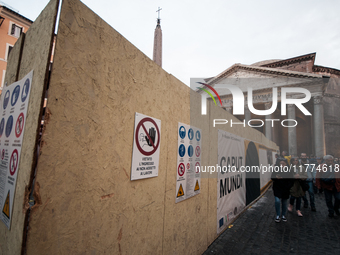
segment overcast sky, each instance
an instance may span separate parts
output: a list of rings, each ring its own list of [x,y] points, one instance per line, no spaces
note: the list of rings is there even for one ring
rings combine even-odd
[[[190,78],[197,77],[210,77],[215,76],[235,63],[249,64],[268,59],[283,59],[317,52],[315,64],[340,69],[340,1],[336,0],[247,0],[174,0],[170,1],[160,0],[82,0],[85,4],[145,54],[152,59],[154,29],[156,28],[157,10],[161,6],[161,24],[163,35],[163,68],[186,84],[190,85]],[[47,0],[0,0],[15,9],[22,15],[34,21],[49,1]]]

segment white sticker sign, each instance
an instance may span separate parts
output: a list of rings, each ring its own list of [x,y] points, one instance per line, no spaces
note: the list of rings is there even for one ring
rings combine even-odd
[[[200,171],[195,170],[200,169],[201,159],[201,129],[188,125],[182,123],[178,123],[178,132],[177,171],[176,194],[176,203],[182,201],[195,195],[200,193],[201,179],[201,175]]]
[[[3,89],[0,102],[0,112],[1,116],[0,127],[0,150],[1,154],[0,167],[0,218],[10,230],[16,183],[19,166],[22,144],[24,133],[27,111],[33,75],[33,71],[29,72],[23,79],[12,84]]]

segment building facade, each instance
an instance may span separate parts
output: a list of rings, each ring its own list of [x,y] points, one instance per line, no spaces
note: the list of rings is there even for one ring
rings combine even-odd
[[[4,85],[4,80],[5,76],[8,57],[15,43],[22,33],[26,32],[33,22],[25,17],[5,6],[0,6],[0,87],[0,94]]]
[[[340,70],[314,65],[316,53],[312,53],[283,60],[272,60],[262,61],[251,65],[235,64],[217,76],[206,80],[206,84],[213,86],[221,97],[223,108],[233,113],[233,97],[229,89],[223,89],[224,84],[237,85],[245,94],[244,115],[234,115],[247,125],[248,122],[279,146],[281,151],[286,149],[292,155],[298,155],[302,152],[319,156],[330,154],[340,157],[340,147],[338,143],[340,139]],[[305,88],[311,93],[311,99],[302,105],[311,115],[306,114],[294,104],[282,105],[281,96],[282,88]],[[274,113],[263,115],[254,115],[249,109],[247,101],[249,87],[253,88],[251,97],[253,107],[258,110],[268,110],[276,107]],[[287,93],[287,98],[303,99],[307,95],[300,93]],[[277,107],[272,104],[277,94]],[[292,122],[287,119],[296,119],[297,126]],[[281,107],[285,107],[285,114],[283,114]],[[273,95],[274,87],[278,92]]]

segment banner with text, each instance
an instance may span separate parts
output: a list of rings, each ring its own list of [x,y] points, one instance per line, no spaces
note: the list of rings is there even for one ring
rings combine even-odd
[[[218,165],[228,171],[218,171],[217,186],[217,233],[220,233],[228,224],[232,219],[244,209],[246,202],[246,196],[245,173],[240,172],[240,167],[245,165],[245,154],[244,139],[238,136],[222,130],[218,130]]]

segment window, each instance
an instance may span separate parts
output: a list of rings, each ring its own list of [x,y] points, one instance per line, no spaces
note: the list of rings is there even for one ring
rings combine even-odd
[[[23,28],[13,23],[11,25],[10,35],[17,37],[19,37],[21,35]]]
[[[9,57],[9,55],[13,47],[14,46],[8,46],[8,47],[7,60]]]
[[[13,49],[13,45],[9,45],[11,44],[6,43],[6,50],[5,57],[5,61],[8,61],[9,55],[12,49]]]

